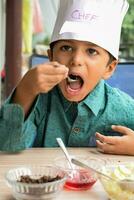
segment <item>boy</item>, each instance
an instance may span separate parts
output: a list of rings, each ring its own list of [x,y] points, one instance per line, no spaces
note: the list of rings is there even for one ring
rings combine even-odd
[[[97,134],[97,138],[101,140],[96,142],[101,149],[103,144],[103,135],[118,136],[119,133],[111,129],[111,125],[118,124],[134,129],[134,100],[124,93],[105,84],[104,80],[109,78],[113,73],[117,64],[121,24],[124,16],[128,8],[128,3],[124,0],[109,0],[108,5],[106,0],[95,1],[93,0],[61,0],[58,14],[48,54],[50,62],[45,64],[40,65],[32,69],[25,75],[16,88],[12,95],[1,109],[0,128],[0,149],[6,151],[19,151],[31,147],[54,147],[58,146],[56,142],[56,137],[61,137],[66,146],[96,146],[95,132],[100,132],[104,135]],[[124,149],[123,154],[132,152]]]

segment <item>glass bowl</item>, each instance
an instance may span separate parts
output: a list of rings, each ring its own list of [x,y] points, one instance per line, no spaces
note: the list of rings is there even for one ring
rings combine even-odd
[[[17,200],[39,200],[50,199],[55,198],[60,191],[61,191],[64,185],[66,179],[66,175],[64,171],[53,166],[25,166],[23,167],[13,168],[8,171],[5,176],[5,178],[8,184],[12,189],[13,195]]]
[[[66,159],[64,155],[63,157],[57,157],[55,160],[55,165],[60,168],[60,169],[65,171],[67,174],[67,178],[65,184],[65,188],[67,188],[73,190],[87,190],[89,189],[96,183],[97,179],[97,174],[93,171],[89,169],[87,169],[77,166],[73,164],[73,169],[70,169],[70,167],[67,159]],[[71,156],[71,158],[75,158],[80,161],[85,163],[91,166],[97,169],[97,168],[100,163],[100,162],[98,159],[89,157],[79,156]]]
[[[134,162],[120,162],[122,163],[116,162],[112,162],[111,164],[109,163],[102,167],[101,173],[102,172],[110,177],[111,178],[108,178],[102,175],[99,175],[100,182],[101,182],[110,199],[111,200],[134,200]]]

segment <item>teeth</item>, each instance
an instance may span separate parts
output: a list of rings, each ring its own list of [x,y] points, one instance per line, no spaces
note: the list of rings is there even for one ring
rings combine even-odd
[[[68,76],[68,78],[67,76],[68,82],[76,82],[77,81],[77,77],[76,79],[73,79]]]

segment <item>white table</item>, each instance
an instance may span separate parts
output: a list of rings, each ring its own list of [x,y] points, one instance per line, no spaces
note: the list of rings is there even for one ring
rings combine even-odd
[[[54,160],[57,156],[63,156],[63,154],[60,148],[31,148],[20,153],[14,154],[9,154],[1,152],[0,153],[0,200],[14,200],[10,189],[7,185],[4,179],[4,175],[6,171],[10,168],[22,165],[29,164],[53,164]],[[105,192],[99,181],[97,181],[93,187],[89,190],[85,191],[79,191],[63,190],[57,199],[60,200],[108,200],[107,194]],[[109,159],[120,160],[134,160],[133,156],[126,156],[108,155],[100,153],[95,149],[93,148],[68,148],[68,150],[71,154],[76,155],[93,156],[99,158]]]

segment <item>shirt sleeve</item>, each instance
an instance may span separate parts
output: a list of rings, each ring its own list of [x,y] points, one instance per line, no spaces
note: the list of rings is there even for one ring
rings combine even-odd
[[[35,117],[35,105],[34,107],[26,120],[24,122],[24,114],[23,109],[20,105],[11,103],[12,94],[2,106],[0,110],[0,150],[2,151],[15,152],[23,150],[32,146],[33,143],[37,133],[37,130],[36,123],[34,123]]]

